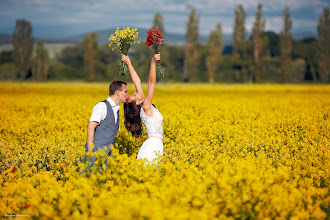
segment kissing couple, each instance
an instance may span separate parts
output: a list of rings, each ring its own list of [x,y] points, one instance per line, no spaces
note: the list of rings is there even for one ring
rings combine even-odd
[[[87,129],[87,141],[85,145],[85,153],[92,152],[97,152],[98,150],[102,150],[108,155],[113,157],[111,145],[115,146],[117,132],[119,129],[119,103],[124,103],[124,122],[126,129],[130,132],[133,137],[137,137],[141,136],[143,131],[142,123],[145,127],[148,138],[143,144],[138,152],[137,159],[146,159],[150,162],[158,158],[158,156],[163,154],[163,117],[157,108],[152,104],[152,100],[156,84],[156,62],[160,60],[160,53],[154,55],[151,60],[148,82],[148,88],[146,96],[144,97],[141,81],[139,76],[135,70],[128,56],[122,54],[121,57],[122,61],[126,63],[128,67],[133,84],[134,83],[136,91],[132,95],[128,96],[127,86],[127,82],[117,81],[113,81],[109,87],[109,95],[107,99],[98,103],[94,107]],[[89,158],[85,155],[85,161],[87,160],[91,162],[92,167],[96,158],[95,154]],[[107,160],[104,161],[107,165]]]

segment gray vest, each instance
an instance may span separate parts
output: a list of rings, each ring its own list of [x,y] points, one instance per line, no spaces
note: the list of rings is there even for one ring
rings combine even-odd
[[[97,150],[100,149],[104,150],[108,155],[111,155],[111,151],[110,147],[111,145],[115,145],[117,132],[119,129],[119,110],[117,113],[117,123],[115,123],[115,120],[113,112],[112,107],[108,101],[104,100],[103,102],[107,105],[107,115],[105,119],[101,121],[101,123],[95,128],[94,141],[94,147],[93,152],[99,151]],[[87,144],[86,142],[85,148],[85,152],[87,152]],[[102,148],[106,147],[106,149]]]

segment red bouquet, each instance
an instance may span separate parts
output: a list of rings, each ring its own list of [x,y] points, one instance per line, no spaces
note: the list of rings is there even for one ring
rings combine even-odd
[[[157,29],[151,29],[149,30],[146,42],[147,46],[148,46],[153,50],[155,54],[158,54],[160,52],[159,49],[160,45],[165,44],[163,43],[164,39],[162,38],[162,34]],[[157,61],[156,71],[159,75],[160,79],[163,79],[165,76],[164,72],[165,72],[164,68],[160,65],[159,61]]]

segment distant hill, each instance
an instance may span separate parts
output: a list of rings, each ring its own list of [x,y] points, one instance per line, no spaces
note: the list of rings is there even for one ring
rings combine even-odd
[[[176,45],[184,45],[185,40],[185,36],[182,34],[169,33],[165,33],[163,37],[164,37],[165,41],[167,44]],[[98,41],[101,44],[107,43],[111,42],[108,39],[112,33],[113,34],[116,30],[116,28],[113,28],[109,29],[97,31]],[[69,41],[73,41],[78,42],[82,41],[87,33],[83,33],[78,35],[68,37],[63,39],[64,40]],[[150,29],[138,28],[138,41],[143,41],[146,39],[148,30]]]
[[[12,36],[7,34],[0,34],[0,45],[7,44],[11,44],[12,40],[12,38],[11,40]]]
[[[4,34],[0,34],[0,45],[3,45],[12,44],[12,35]],[[34,43],[39,42],[37,41],[41,40],[45,43],[75,43],[76,41],[60,40],[53,40],[37,38],[34,38]]]
[[[164,36],[165,42],[166,43],[172,45],[184,45],[185,43],[185,34],[169,33],[165,32]],[[108,37],[115,32],[116,28],[112,28],[110,29],[96,31],[98,36],[98,41],[100,44],[109,43]],[[62,40],[66,41],[75,42],[79,42],[83,40],[86,33],[85,33],[77,35],[73,36],[72,36],[62,39]],[[149,29],[142,28],[138,28],[138,32],[139,32],[138,36],[138,40],[141,41],[145,41],[146,37],[147,37],[147,33]],[[231,39],[231,34],[224,34],[225,43],[230,45]],[[204,35],[200,35],[200,42],[203,44],[207,43],[208,37],[209,36]]]
[[[172,45],[184,45],[185,43],[185,34],[171,33],[169,33],[165,32],[164,37],[166,43]],[[111,28],[109,29],[96,31],[98,36],[98,42],[101,44],[105,43],[109,43],[108,37],[115,32],[116,28]],[[61,39],[58,40],[60,41],[71,42],[79,42],[83,40],[85,35],[91,32],[87,32],[87,33],[78,34],[78,35],[71,36]],[[306,38],[316,38],[316,34],[314,33],[293,33],[293,39],[296,40],[300,40]],[[139,35],[138,36],[138,40],[143,41],[146,39],[149,29],[142,28],[138,28]],[[225,45],[231,45],[232,43],[232,34],[230,33],[224,33],[223,36]],[[200,41],[202,44],[206,44],[208,40],[208,35],[200,35]],[[251,33],[247,33],[246,35],[251,37]]]
[[[44,43],[77,43],[82,41],[87,33],[91,33],[89,32],[79,34],[70,36],[60,39],[52,40],[37,38],[33,39],[36,42],[41,39]],[[175,45],[185,45],[185,34],[169,33],[165,32],[164,37],[166,44]],[[115,32],[116,28],[107,29],[96,31],[98,36],[98,40],[99,44],[109,43],[108,39],[111,34]],[[306,38],[316,38],[316,33],[293,33],[293,38],[296,40],[300,40]],[[11,44],[12,40],[11,39],[12,36],[7,34],[0,34],[0,45]],[[145,41],[149,29],[143,28],[138,28],[139,35],[138,40]],[[232,34],[223,34],[224,42],[227,46],[232,44]],[[202,44],[206,44],[208,40],[208,35],[200,35],[200,41]],[[247,32],[247,36],[250,36],[251,34]]]

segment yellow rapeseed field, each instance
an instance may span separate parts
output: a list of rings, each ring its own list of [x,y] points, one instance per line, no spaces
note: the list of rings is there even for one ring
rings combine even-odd
[[[329,219],[330,215],[330,131],[330,85],[197,85],[163,84],[157,85],[153,101],[164,117],[164,154],[161,165],[146,165],[135,159],[140,146],[146,138],[146,134],[137,139],[131,137],[124,127],[123,108],[120,108],[120,126],[114,158],[110,158],[108,169],[100,161],[89,171],[85,169],[85,164],[81,162],[84,152],[87,126],[94,104],[107,98],[109,84],[65,83],[0,83],[0,90],[0,185],[0,217],[16,216],[31,219],[214,219]],[[134,92],[131,84],[128,92]]]

